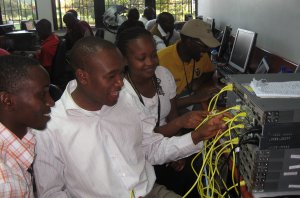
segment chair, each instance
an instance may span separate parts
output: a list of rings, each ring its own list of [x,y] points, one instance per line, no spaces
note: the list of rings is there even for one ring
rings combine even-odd
[[[56,53],[53,60],[51,73],[50,75],[51,83],[56,85],[62,89],[63,91],[65,87],[70,80],[74,79],[74,76],[71,68],[67,61],[67,55],[66,40],[63,38],[62,37],[58,45]]]

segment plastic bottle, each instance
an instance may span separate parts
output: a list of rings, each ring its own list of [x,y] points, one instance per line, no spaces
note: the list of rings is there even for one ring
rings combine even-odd
[[[216,64],[217,62],[218,51],[215,49],[214,48],[211,52],[211,60],[213,64]]]

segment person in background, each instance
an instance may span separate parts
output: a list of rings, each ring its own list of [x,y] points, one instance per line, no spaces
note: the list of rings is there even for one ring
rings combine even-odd
[[[140,19],[141,23],[142,21],[145,26],[148,21],[156,18],[155,10],[151,7],[146,7],[144,10],[143,14],[140,18],[139,21]]]
[[[41,47],[35,55],[36,57],[39,61],[42,66],[47,70],[50,75],[51,73],[52,64],[56,53],[58,44],[59,44],[59,40],[58,36],[53,33],[52,30],[51,22],[46,19],[42,19],[37,22],[36,26],[36,30],[41,41]]]
[[[90,26],[87,22],[78,20],[76,16],[73,12],[68,12],[64,15],[63,19],[64,23],[65,23],[67,28],[67,32],[65,36],[66,40],[67,49],[70,50],[75,43],[81,38],[89,36],[93,36],[93,32]]]
[[[215,70],[215,67],[212,63],[207,52],[209,52],[211,48],[215,48],[221,44],[213,37],[211,29],[206,23],[198,19],[193,19],[186,22],[180,32],[181,40],[175,44],[158,51],[159,63],[169,69],[175,80],[176,84],[177,104],[178,108],[186,107],[194,104],[198,104],[209,99],[217,90],[215,88],[203,89],[203,82],[210,80]]]
[[[0,48],[0,56],[6,55],[10,55],[10,53],[6,50],[2,48]]]
[[[129,9],[127,17],[128,19],[122,23],[118,29],[116,39],[117,39],[119,34],[126,29],[130,28],[131,27],[135,27],[137,26],[145,28],[144,27],[144,26],[143,22],[139,21],[139,12],[136,8],[132,8],[130,9]]]
[[[55,104],[49,94],[49,76],[44,68],[40,66],[37,60],[21,56],[6,55],[0,57],[0,198],[20,197],[25,198],[33,198],[32,170],[31,165],[34,160],[35,155],[34,151],[35,143],[35,139],[31,129],[37,129],[41,130],[45,128],[47,123],[50,119],[50,107]]]
[[[157,197],[155,190],[160,190],[154,185],[155,175],[152,164],[163,163],[184,157],[198,151],[202,146],[202,140],[213,137],[219,129],[225,129],[221,117],[216,117],[193,132],[180,137],[167,138],[160,134],[152,132],[155,125],[153,116],[137,110],[136,105],[141,105],[133,100],[132,96],[122,90],[123,84],[123,74],[125,62],[119,50],[110,42],[97,37],[86,37],[77,42],[71,50],[71,65],[75,68],[76,80],[70,81],[61,98],[52,109],[50,122],[44,132],[36,132],[37,144],[36,148],[37,156],[34,165],[34,170],[37,187],[38,197],[110,197],[114,198],[143,197]]]
[[[84,20],[80,20],[80,19],[76,10],[72,9],[71,9],[66,12],[68,13],[72,13],[74,16],[78,21],[80,26],[81,26],[86,30],[85,35],[86,36],[92,36],[94,35],[92,29],[89,24],[85,21]]]
[[[180,40],[180,36],[178,32],[174,29],[174,23],[175,21],[173,15],[167,12],[161,12],[157,17],[156,24],[151,28],[150,32],[152,33],[156,43],[156,49],[159,50],[164,48],[167,46],[174,44],[179,40]]]
[[[66,12],[68,13],[72,13],[73,14],[75,18],[79,20],[77,11],[73,9],[71,9]]]

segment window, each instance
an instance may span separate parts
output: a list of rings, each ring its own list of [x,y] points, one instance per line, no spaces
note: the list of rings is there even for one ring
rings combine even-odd
[[[113,5],[122,5],[126,7],[127,8],[137,8],[139,10],[140,14],[142,14],[144,10],[145,6],[145,0],[132,0],[128,1],[122,0],[105,0],[105,7],[106,9]]]
[[[73,9],[77,11],[80,19],[88,22],[93,27],[97,23],[97,27],[101,27],[102,23],[102,16],[107,8],[113,5],[122,5],[128,8],[136,7],[142,15],[145,5],[156,7],[157,14],[158,14],[164,11],[169,12],[174,15],[176,21],[183,21],[186,14],[191,14],[195,16],[195,0],[156,0],[155,6],[154,4],[155,0],[93,0],[52,0],[55,8],[54,13],[54,27],[62,28],[66,25],[63,22],[62,18],[68,9]]]
[[[16,29],[20,29],[20,22],[23,20],[37,20],[36,0],[0,0],[2,19],[3,24],[12,23],[14,24],[15,28]]]
[[[56,9],[58,25],[60,28],[65,27],[65,24],[63,23],[63,19],[62,19],[64,15],[68,10],[73,9],[78,12],[78,18],[87,22],[92,26],[96,25],[95,24],[94,2],[94,0],[56,0]]]
[[[195,16],[195,1],[197,0],[156,0],[156,14],[158,14],[162,12],[168,12],[174,15],[175,21],[184,21],[186,13],[187,14],[192,14],[192,16]]]

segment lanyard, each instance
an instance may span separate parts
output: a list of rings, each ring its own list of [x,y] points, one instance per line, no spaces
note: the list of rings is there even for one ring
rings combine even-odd
[[[157,115],[158,115],[157,118],[156,127],[158,127],[160,123],[160,111],[161,107],[159,95],[160,91],[158,83],[158,80],[156,76],[155,75],[152,79],[153,85],[156,91],[157,98],[158,100]],[[135,85],[132,80],[130,75],[128,71],[126,76],[129,82],[132,86],[138,97],[141,103],[145,106],[143,99],[140,93],[137,89]]]
[[[193,81],[195,69],[195,60],[192,61],[194,61],[193,64],[193,68],[192,75],[191,84],[190,82],[191,86],[189,86],[189,81],[188,83],[187,75],[185,67],[184,62],[182,62],[184,70],[185,78],[187,85],[186,85],[190,96],[193,92]]]

